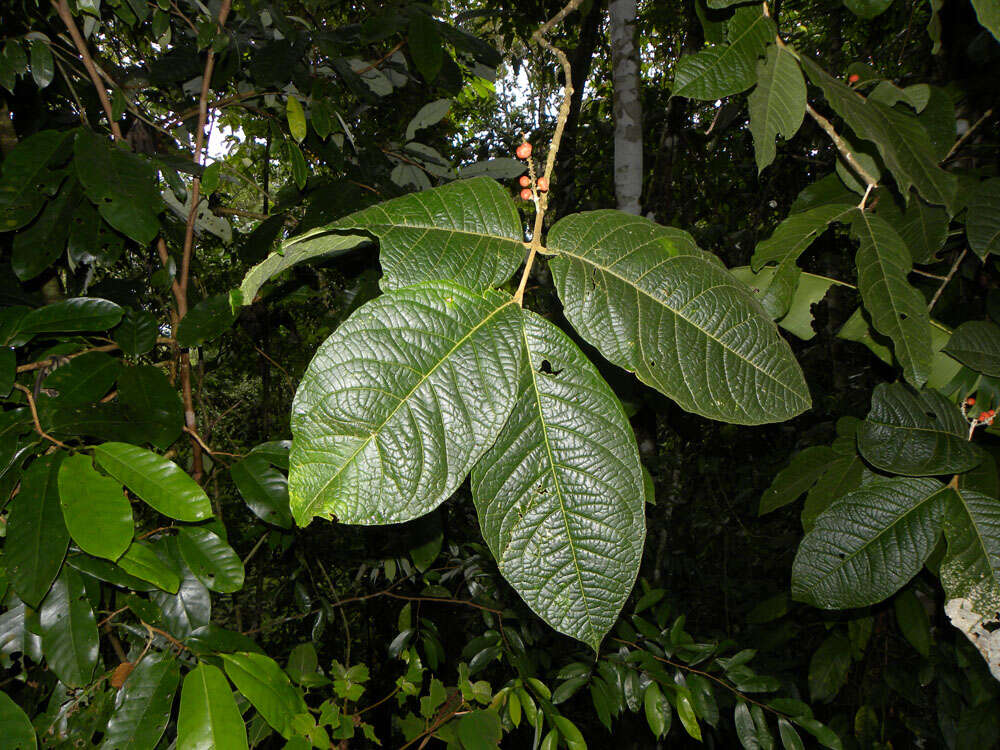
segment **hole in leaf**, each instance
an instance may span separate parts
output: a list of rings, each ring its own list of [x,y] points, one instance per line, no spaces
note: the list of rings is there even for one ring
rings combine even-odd
[[[656,361],[654,360],[648,360],[648,363],[649,367],[654,368],[656,367]]]
[[[899,316],[900,320],[906,320],[908,317],[909,316],[905,313],[900,313]]]
[[[930,419],[935,420],[937,419],[937,415],[930,411],[925,411],[926,416]]]
[[[553,370],[551,363],[545,358],[538,369],[541,374],[550,375],[557,375],[563,371],[561,369],[557,370]]]

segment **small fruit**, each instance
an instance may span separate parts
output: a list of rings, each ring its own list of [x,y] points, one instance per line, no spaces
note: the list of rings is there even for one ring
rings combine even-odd
[[[528,175],[524,175],[519,178],[519,183],[521,187],[526,188],[530,186],[530,179]]]
[[[110,684],[116,689],[120,689],[127,679],[135,667],[134,663],[127,661],[122,661],[115,669],[110,679]]]
[[[853,84],[858,82],[860,79],[860,75],[856,73],[852,73],[848,78],[849,83]]]
[[[523,201],[528,201],[532,200],[532,192],[529,188],[521,189],[520,196]]]
[[[517,147],[516,152],[515,152],[518,159],[525,160],[529,158],[532,152],[532,148],[531,144],[525,141]]]
[[[966,406],[974,406],[977,400],[973,397],[968,397],[965,402]]]
[[[544,192],[548,190],[548,179],[545,177],[539,177],[537,183],[537,188],[540,192]]]

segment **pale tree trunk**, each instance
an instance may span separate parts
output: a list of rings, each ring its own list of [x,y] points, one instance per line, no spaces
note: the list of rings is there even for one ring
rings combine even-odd
[[[639,89],[638,54],[635,44],[635,27],[637,12],[636,0],[611,0],[609,4],[613,76],[615,133],[614,174],[616,197],[619,210],[639,215],[643,173],[642,116]]]

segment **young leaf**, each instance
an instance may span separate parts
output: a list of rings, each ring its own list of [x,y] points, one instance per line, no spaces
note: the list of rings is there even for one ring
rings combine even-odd
[[[940,568],[940,577],[948,599],[964,598],[970,601],[973,609],[980,614],[994,614],[1000,606],[1000,501],[971,490],[956,489],[945,505],[944,527],[947,544],[947,550]]]
[[[59,470],[66,453],[58,452],[36,459],[24,474],[18,494],[13,498],[7,523],[5,553],[8,574],[13,588],[20,598],[31,607],[37,608],[59,572],[69,544],[69,539],[59,502],[58,483]]]
[[[244,580],[244,567],[239,557],[231,547],[215,533],[204,527],[182,527],[177,538],[177,545],[184,561],[196,577],[209,589],[222,593],[232,593],[242,588]]]
[[[956,327],[943,351],[973,370],[992,377],[1000,377],[1000,327],[989,321],[967,321]]]
[[[617,398],[595,368],[563,332],[531,311],[523,311],[517,337],[525,359],[514,409],[496,441],[472,470],[472,491],[483,534],[504,576],[534,611],[558,631],[579,639],[595,649],[615,622],[637,575],[645,534],[643,478],[633,432]]]
[[[398,523],[427,513],[451,495],[481,455],[495,441],[514,404],[522,360],[521,313],[511,297],[494,291],[475,293],[446,282],[421,284],[387,294],[363,305],[320,347],[300,384],[293,403],[289,489],[292,514],[303,527],[316,515],[356,524]]]
[[[171,709],[180,679],[178,662],[170,655],[154,651],[143,658],[136,666],[129,676],[118,696],[115,708],[107,724],[102,750],[115,750],[127,748],[149,748],[157,745],[170,719]]]
[[[211,505],[205,492],[193,479],[172,462],[140,447],[121,443],[110,442],[96,446],[94,450],[98,464],[106,471],[120,481],[141,499],[159,512],[174,519],[189,522],[195,522],[207,519],[212,515]]]
[[[792,138],[798,130],[805,115],[806,87],[801,69],[795,57],[787,47],[772,45],[767,48],[767,59],[757,63],[757,85],[748,97],[749,121],[754,144],[758,173],[773,162],[776,153],[775,139],[779,134],[786,140]]]
[[[299,690],[292,686],[288,677],[274,661],[263,654],[241,652],[232,654],[221,654],[226,673],[240,691],[274,729],[288,739],[293,734],[292,721],[297,714],[307,713],[308,709]]]
[[[84,591],[83,584],[78,574],[65,566],[42,603],[39,614],[43,651],[49,667],[62,682],[70,687],[83,687],[89,683],[97,663],[99,640],[95,617]]]
[[[4,692],[0,692],[0,724],[3,728],[5,746],[15,750],[35,750],[37,746],[36,734],[29,718],[21,707],[16,703]]]
[[[60,469],[58,481],[60,503],[66,527],[73,539],[84,552],[113,561],[118,559],[131,544],[134,530],[131,506],[121,485],[114,480],[101,474],[94,469],[92,459],[84,454],[76,454],[64,460]]]
[[[581,335],[613,363],[633,372],[643,381],[675,400],[682,408],[713,419],[740,424],[757,424],[785,420],[809,408],[811,401],[802,373],[789,348],[748,288],[729,274],[716,258],[698,249],[686,233],[657,225],[647,219],[607,210],[574,214],[558,221],[548,234],[549,248],[557,253],[549,263],[566,316]]]
[[[817,518],[814,528],[803,538],[795,558],[792,571],[792,593],[795,598],[821,608],[829,609],[865,606],[877,603],[894,593],[920,570],[939,538],[946,502],[953,491],[936,480],[923,478],[888,478],[867,484],[841,498]]]
[[[225,676],[217,667],[202,663],[187,674],[183,683],[177,727],[177,747],[182,748],[212,748],[216,750],[249,750],[245,725]]]
[[[928,379],[933,355],[929,314],[924,296],[909,283],[907,276],[913,266],[906,245],[889,224],[879,217],[863,211],[857,211],[852,222],[852,234],[861,241],[856,257],[858,276],[858,287],[866,310],[870,313],[875,329],[892,339],[896,358],[902,366],[906,380],[919,389]]]

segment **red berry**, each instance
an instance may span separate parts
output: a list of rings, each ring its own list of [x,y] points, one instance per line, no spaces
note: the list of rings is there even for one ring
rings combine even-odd
[[[973,397],[968,397],[965,402],[967,406],[974,406],[977,400]]]
[[[547,191],[549,187],[548,184],[548,179],[545,177],[539,177],[537,183],[537,189],[542,192]]]
[[[532,200],[532,191],[528,188],[524,188],[526,189],[521,190],[520,194],[521,200],[528,201]]]
[[[857,83],[860,79],[860,75],[856,73],[852,74],[848,77],[848,79],[849,83]]]
[[[527,142],[524,142],[518,146],[515,153],[518,159],[525,160],[529,158],[532,152],[532,148],[531,144]]]
[[[530,179],[528,175],[524,175],[519,178],[519,183],[522,187],[526,188],[530,186]]]

